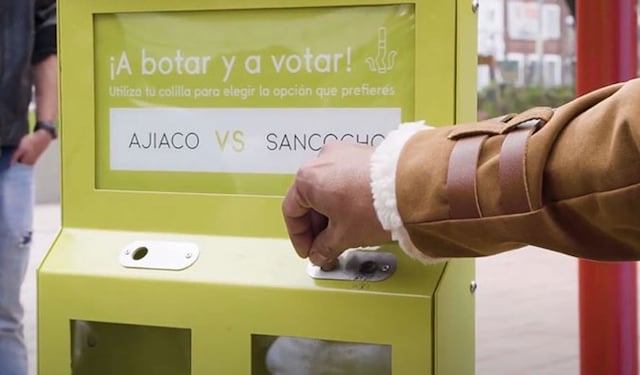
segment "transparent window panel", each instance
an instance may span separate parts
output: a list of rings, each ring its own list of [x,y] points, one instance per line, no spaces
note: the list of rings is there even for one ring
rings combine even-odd
[[[190,329],[163,327],[159,327],[123,324],[73,320],[70,322],[71,336],[72,374],[77,375],[104,375],[108,374],[129,375],[151,374],[156,375],[191,375],[191,333]]]
[[[391,375],[391,346],[387,345],[321,340],[317,339],[280,336],[252,335],[252,375]]]

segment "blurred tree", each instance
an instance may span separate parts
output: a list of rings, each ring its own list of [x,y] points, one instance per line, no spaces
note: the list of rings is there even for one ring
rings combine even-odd
[[[546,88],[533,86],[522,87],[518,87],[511,85],[493,85],[481,90],[478,94],[478,120],[496,117],[502,115],[512,113],[518,113],[530,108],[538,106],[547,106],[555,108],[572,100],[575,96],[575,91],[573,87],[569,86],[562,86]]]

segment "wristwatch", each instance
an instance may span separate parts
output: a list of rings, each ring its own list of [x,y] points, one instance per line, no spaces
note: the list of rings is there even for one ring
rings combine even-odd
[[[53,138],[51,139],[56,139],[58,136],[56,126],[49,122],[39,121],[35,123],[34,132],[39,130],[43,130],[47,132]]]

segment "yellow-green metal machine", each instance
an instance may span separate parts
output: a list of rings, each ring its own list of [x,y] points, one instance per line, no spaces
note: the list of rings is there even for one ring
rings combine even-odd
[[[337,139],[377,146],[400,122],[424,119],[433,126],[473,120],[475,112],[475,14],[470,0],[242,0],[59,0],[59,42],[62,148],[62,229],[38,271],[39,374],[226,374],[395,374],[472,374],[474,370],[474,304],[471,286],[474,274],[473,261],[454,261],[428,266],[410,259],[395,246],[347,251],[337,271],[323,272],[297,257],[288,240],[281,215],[282,198],[298,166],[315,155],[324,143]]]

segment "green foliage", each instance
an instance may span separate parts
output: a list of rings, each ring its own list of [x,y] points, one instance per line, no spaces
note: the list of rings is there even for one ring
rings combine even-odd
[[[540,106],[547,106],[555,108],[570,101],[575,97],[573,86],[562,86],[550,88],[536,87],[517,87],[509,85],[495,85],[487,88],[478,93],[478,119],[483,119],[495,117],[510,113],[518,113],[530,108]]]

